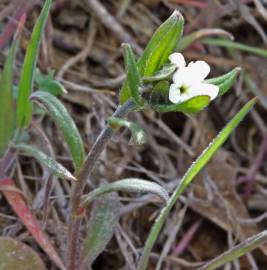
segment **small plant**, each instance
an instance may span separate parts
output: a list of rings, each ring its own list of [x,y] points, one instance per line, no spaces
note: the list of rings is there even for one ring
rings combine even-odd
[[[13,64],[19,39],[18,33],[7,57],[0,83],[0,153],[2,157],[2,161],[7,167],[0,171],[1,175],[0,185],[6,188],[3,192],[5,196],[39,244],[57,266],[61,269],[76,270],[89,268],[96,257],[101,253],[112,236],[119,217],[120,202],[114,192],[118,191],[137,192],[147,192],[155,194],[163,200],[165,205],[150,232],[136,269],[146,270],[151,250],[172,208],[182,193],[227,139],[233,131],[254,105],[256,100],[252,99],[239,111],[196,160],[188,170],[170,197],[167,191],[157,183],[142,179],[129,178],[102,185],[85,195],[84,188],[101,153],[114,133],[121,127],[129,128],[136,143],[141,144],[146,141],[146,133],[137,123],[133,123],[127,120],[127,115],[133,111],[141,112],[145,109],[150,109],[159,112],[179,112],[192,115],[204,109],[209,103],[225,94],[231,87],[235,81],[239,68],[234,69],[223,75],[212,79],[206,79],[210,71],[209,65],[203,61],[190,62],[187,66],[183,55],[176,50],[189,44],[188,37],[182,38],[184,21],[182,16],[177,10],[157,29],[140,58],[136,60],[130,44],[124,44],[126,77],[125,81],[120,91],[120,104],[112,116],[107,119],[106,126],[102,131],[87,155],[86,155],[81,137],[75,124],[65,107],[57,97],[66,90],[53,78],[52,72],[47,76],[42,75],[36,68],[36,64],[40,42],[51,4],[51,0],[46,0],[43,9],[35,26],[29,43],[21,73],[18,88],[18,97],[14,99],[13,90]],[[63,263],[53,246],[28,208],[11,179],[7,179],[6,174],[12,159],[16,155],[16,151],[23,152],[35,158],[55,175],[61,178],[72,182],[72,191],[70,195],[70,203],[69,232],[67,262]],[[45,109],[60,131],[68,147],[73,163],[74,171],[70,172],[54,159],[31,144],[29,140],[25,140],[24,134],[29,128],[32,117],[32,102]],[[201,269],[213,269],[231,260],[235,259],[263,242],[266,238],[266,232],[263,232],[214,261]],[[87,235],[81,245],[79,241],[82,222],[87,206],[95,200],[96,201],[91,211],[91,218],[89,222]],[[39,269],[45,269],[36,254],[37,258],[29,263],[42,265]],[[0,256],[2,261],[9,263],[8,256],[1,257],[7,250],[3,249]],[[0,239],[6,245],[16,245],[12,241],[5,239]],[[39,91],[32,91],[34,80]],[[29,220],[25,219],[24,213],[28,214]],[[31,226],[30,221],[34,221],[34,227]]]

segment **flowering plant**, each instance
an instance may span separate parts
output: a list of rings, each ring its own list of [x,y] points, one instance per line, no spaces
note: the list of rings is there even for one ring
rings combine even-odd
[[[12,96],[13,86],[12,82],[13,76],[12,67],[18,43],[17,39],[11,48],[6,61],[0,83],[1,87],[0,96],[0,154],[4,154],[1,163],[1,178],[6,177],[8,169],[4,165],[12,166],[17,153],[14,148],[19,152],[25,152],[36,159],[55,176],[71,182],[69,226],[68,253],[66,267],[39,224],[27,208],[26,203],[10,179],[1,179],[0,184],[5,183],[4,194],[11,204],[35,239],[59,269],[77,270],[90,268],[93,261],[103,250],[114,233],[114,227],[119,221],[120,202],[105,194],[118,191],[137,192],[149,192],[162,198],[165,204],[149,235],[137,267],[138,270],[146,270],[150,253],[163,225],[175,203],[197,174],[207,163],[253,106],[256,100],[249,101],[235,116],[192,165],[183,177],[170,197],[167,190],[158,184],[148,180],[131,178],[116,181],[96,188],[91,192],[84,194],[85,187],[90,178],[93,169],[101,153],[117,129],[124,126],[129,129],[138,143],[146,143],[145,132],[138,125],[127,120],[127,115],[133,111],[149,108],[159,112],[170,112],[196,113],[208,105],[210,101],[225,94],[233,84],[239,69],[234,69],[226,74],[212,79],[205,80],[210,71],[209,65],[203,61],[192,62],[187,65],[182,54],[176,52],[182,38],[184,18],[177,10],[159,27],[149,42],[140,58],[136,61],[135,57],[130,45],[124,44],[125,53],[126,79],[120,91],[120,103],[112,116],[107,119],[107,123],[86,156],[82,138],[73,120],[63,104],[56,96],[64,93],[64,88],[53,79],[52,72],[46,77],[36,71],[36,64],[41,38],[52,2],[51,0],[46,0],[41,14],[35,26],[24,60],[16,99]],[[28,129],[32,118],[32,102],[42,106],[50,116],[60,131],[68,148],[74,168],[73,172],[69,171],[53,157],[49,156],[23,138],[23,132]],[[88,227],[88,231],[80,248],[81,226],[87,205],[96,200]],[[236,257],[246,252],[260,243],[259,238],[255,237],[250,242],[248,246],[237,249]],[[39,90],[32,93],[34,80],[34,73]],[[8,263],[9,254],[3,253],[4,263]],[[227,256],[228,260],[232,260],[234,256]],[[266,238],[266,232],[260,239]]]

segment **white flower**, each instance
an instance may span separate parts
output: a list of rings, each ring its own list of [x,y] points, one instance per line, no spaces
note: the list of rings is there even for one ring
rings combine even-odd
[[[203,96],[201,95],[209,96],[212,101],[218,94],[219,90],[218,86],[202,82],[206,78],[210,71],[210,67],[205,61],[201,61],[191,62],[186,67],[186,63],[182,54],[178,53],[174,53],[169,56],[171,63],[175,64],[178,70],[174,73],[173,78],[173,84],[171,84],[169,91],[169,100],[173,103],[180,103],[192,98],[196,96]]]
[[[184,58],[182,54],[180,53],[174,53],[170,55],[169,58],[170,62],[176,66],[178,68],[182,68],[186,66],[186,63]]]

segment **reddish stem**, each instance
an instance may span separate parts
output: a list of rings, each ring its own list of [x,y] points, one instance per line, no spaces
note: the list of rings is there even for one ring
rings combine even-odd
[[[201,224],[201,220],[199,220],[192,224],[185,234],[183,236],[181,240],[175,248],[173,252],[173,255],[179,257],[177,256],[181,255],[188,246],[190,242],[199,228]]]
[[[247,182],[245,187],[244,198],[247,200],[251,196],[255,182],[256,178],[256,176],[263,163],[264,162],[267,150],[267,132],[264,136],[264,137],[259,148],[259,150],[254,163],[249,174],[246,176],[240,177],[239,180],[241,182]]]

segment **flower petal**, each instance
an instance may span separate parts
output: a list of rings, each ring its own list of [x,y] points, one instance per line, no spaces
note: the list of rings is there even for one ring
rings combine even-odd
[[[206,95],[210,96],[211,101],[212,100],[215,99],[219,92],[219,87],[215,85],[211,84],[201,83],[193,85],[192,85],[188,91],[189,91],[190,95],[195,96]]]
[[[210,66],[204,61],[197,61],[195,62],[190,62],[187,68],[188,68],[189,71],[191,75],[191,85],[202,82],[207,76],[209,74],[210,70]]]
[[[192,84],[193,76],[192,72],[188,67],[184,67],[179,69],[174,73],[173,78],[174,83],[180,87],[180,86],[184,85],[186,86],[190,86]]]
[[[180,92],[178,88],[180,87],[175,84],[171,84],[169,90],[169,100],[173,103],[177,103],[177,101],[179,101]]]
[[[182,68],[186,66],[186,63],[184,58],[182,54],[180,53],[172,53],[169,57],[169,59],[171,63],[176,65],[177,68]]]

